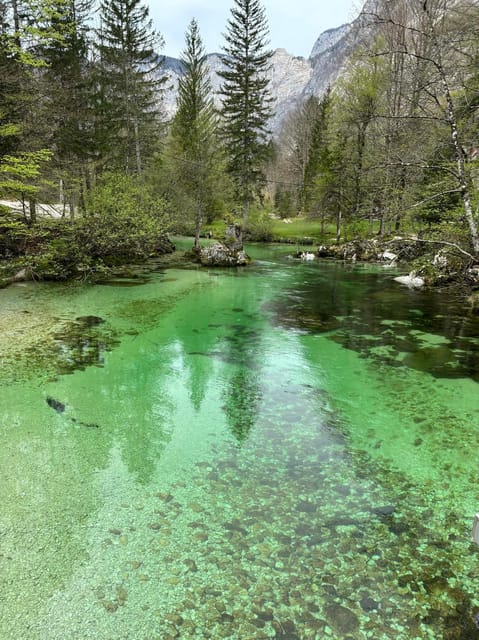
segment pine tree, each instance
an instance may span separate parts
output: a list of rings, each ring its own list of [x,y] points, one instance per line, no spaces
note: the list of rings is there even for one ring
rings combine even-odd
[[[185,48],[181,57],[184,72],[179,80],[177,106],[177,110],[172,127],[172,147],[174,155],[174,162],[180,182],[181,188],[189,201],[189,208],[193,209],[193,215],[195,222],[195,249],[199,249],[199,238],[203,221],[205,205],[211,199],[212,185],[212,177],[218,158],[216,128],[217,130],[217,120],[211,95],[211,85],[208,75],[206,56],[196,20],[192,19],[185,36]]]
[[[45,25],[46,18],[54,11],[53,0],[25,1],[12,0],[11,2],[0,4],[0,197],[14,198],[29,202],[30,216],[24,206],[25,217],[31,223],[35,222],[35,197],[42,183],[42,168],[51,155],[40,132],[41,128],[37,119],[38,111],[37,105],[41,102],[42,97],[38,90],[38,79],[45,64],[38,53],[38,46],[56,39],[59,43],[62,38],[61,34]]]
[[[268,31],[267,22],[264,9],[258,0],[234,0],[235,4],[231,10],[231,16],[227,24],[226,41],[221,58],[225,68],[219,73],[223,80],[220,91],[223,97],[222,111],[224,132],[229,158],[229,169],[234,178],[238,196],[242,204],[243,212],[243,229],[247,222],[250,206],[264,183],[263,165],[269,154],[268,137],[268,123],[272,115],[271,100],[267,75],[272,53],[266,49]]]
[[[315,181],[324,168],[324,163],[328,152],[326,139],[327,135],[328,119],[330,114],[331,94],[330,87],[319,102],[316,108],[313,112],[313,121],[311,124],[310,142],[304,169],[302,196],[302,206],[303,210],[310,209],[314,198],[313,194],[315,187]]]
[[[89,50],[88,33],[88,17],[92,8],[92,0],[58,0],[55,12],[50,14],[50,27],[62,35],[62,41],[52,40],[41,48],[41,54],[47,66],[43,74],[42,92],[46,97],[45,103],[48,110],[48,134],[50,145],[54,150],[54,168],[61,185],[60,191],[61,199],[70,206],[71,213],[78,204],[84,209],[84,193],[90,183],[89,161],[93,153],[91,93],[92,87],[90,63],[88,57]]]
[[[109,142],[108,148],[102,150],[103,155],[109,156],[109,168],[121,169],[128,173],[141,173],[149,147],[157,136],[159,119],[158,102],[158,90],[164,79],[158,76],[162,61],[157,51],[163,46],[162,36],[153,30],[148,8],[138,0],[103,0],[100,13],[101,26],[98,32],[99,42],[97,46],[101,70],[100,89],[97,96],[98,118],[97,129],[101,140]]]

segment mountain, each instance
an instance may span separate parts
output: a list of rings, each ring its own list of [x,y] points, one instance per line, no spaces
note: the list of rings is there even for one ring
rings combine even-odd
[[[326,31],[319,36],[314,45],[308,59],[294,56],[281,48],[274,51],[271,61],[270,75],[275,114],[270,126],[275,136],[279,133],[282,121],[292,109],[307,97],[313,95],[321,97],[330,85],[334,83],[343,72],[350,57],[358,45],[360,30],[357,28],[362,18],[358,17],[355,21]],[[174,58],[165,58],[163,72],[168,76],[164,97],[164,107],[169,118],[175,114],[178,79],[182,72],[181,62]],[[207,56],[211,82],[217,104],[221,101],[218,94],[220,84],[218,73],[222,66],[220,54],[214,53]],[[367,0],[366,7],[375,0]]]
[[[271,62],[270,76],[275,115],[271,124],[273,132],[278,131],[282,120],[297,103],[311,79],[312,70],[311,63],[303,57],[294,57],[285,50],[280,48],[274,51]],[[165,58],[162,71],[167,77],[163,103],[168,119],[174,115],[176,108],[176,103],[178,80],[182,72],[181,62],[174,58]],[[217,107],[220,103],[219,91],[221,80],[218,74],[223,65],[219,54],[214,53],[207,56],[208,69]]]

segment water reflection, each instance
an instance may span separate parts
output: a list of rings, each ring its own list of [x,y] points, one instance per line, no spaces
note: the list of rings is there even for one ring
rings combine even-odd
[[[479,318],[467,312],[464,305],[463,294],[451,291],[409,291],[399,287],[389,275],[378,270],[374,273],[360,272],[360,279],[354,270],[335,265],[320,265],[316,278],[312,277],[305,282],[299,278],[271,304],[277,322],[284,326],[293,327],[312,333],[331,333],[329,338],[371,360],[394,367],[407,366],[440,378],[470,377],[479,382]]]

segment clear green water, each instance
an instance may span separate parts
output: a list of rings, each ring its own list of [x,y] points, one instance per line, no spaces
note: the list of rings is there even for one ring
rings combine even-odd
[[[479,505],[477,462],[479,447],[479,324],[452,294],[409,291],[393,282],[390,270],[323,263],[303,264],[287,259],[284,249],[252,248],[256,264],[242,271],[169,268],[139,279],[93,287],[31,284],[0,291],[0,507],[0,639],[5,640],[126,640],[295,638],[462,639],[479,637],[472,618],[479,609],[479,549],[470,543],[471,520]]]

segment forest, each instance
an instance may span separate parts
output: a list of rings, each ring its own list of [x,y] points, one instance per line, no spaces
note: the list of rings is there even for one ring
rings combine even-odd
[[[478,208],[479,91],[478,58],[479,9],[473,0],[385,1],[366,3],[357,24],[355,49],[345,70],[324,95],[307,97],[288,114],[279,133],[273,136],[268,126],[275,107],[268,74],[271,55],[265,11],[258,0],[234,0],[225,31],[219,96],[213,94],[200,27],[194,18],[187,24],[175,116],[168,118],[161,99],[169,81],[162,68],[163,37],[153,28],[147,5],[138,0],[103,0],[98,6],[91,0],[4,0],[0,5],[0,276],[5,283],[19,269],[33,277],[57,279],[88,278],[114,265],[172,250],[167,233],[192,234],[196,251],[204,231],[221,238],[226,224],[237,223],[248,240],[273,241],[284,220],[300,222],[319,245],[339,245],[344,239],[414,237],[433,251],[438,268],[458,272],[475,264],[479,255]],[[56,205],[57,217],[45,215],[45,205]],[[21,203],[12,211],[11,202]]]

